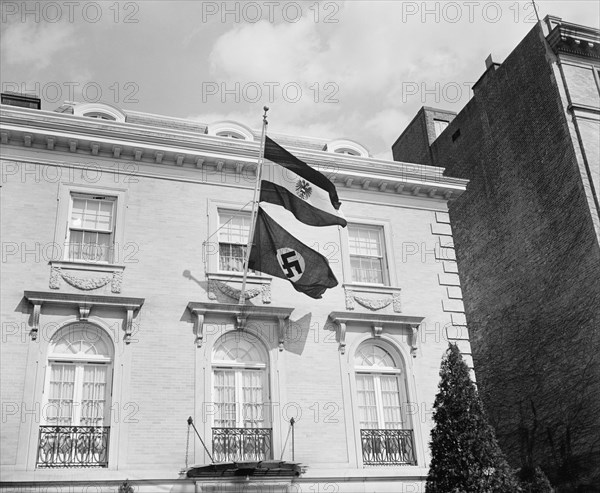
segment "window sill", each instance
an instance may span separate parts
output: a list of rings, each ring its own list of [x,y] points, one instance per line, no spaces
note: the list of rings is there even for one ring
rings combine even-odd
[[[223,272],[207,273],[208,283],[208,299],[228,303],[232,300],[239,301],[240,292],[243,280],[243,273],[231,271],[229,272]],[[246,280],[245,300],[249,300],[262,295],[260,297],[262,304],[271,304],[271,283],[272,277],[248,273]]]
[[[394,313],[401,313],[401,288],[396,287],[372,284],[356,283],[345,283],[343,286],[345,294],[346,306],[346,310],[354,310],[357,304],[371,311],[376,311],[383,310],[390,306]],[[374,294],[378,298],[371,298]]]
[[[95,262],[75,261],[60,260],[62,261],[50,261],[51,271],[49,285],[49,289],[60,290],[63,286],[63,279],[66,284],[77,291],[93,291],[103,289],[99,292],[120,293],[123,279],[124,265]]]

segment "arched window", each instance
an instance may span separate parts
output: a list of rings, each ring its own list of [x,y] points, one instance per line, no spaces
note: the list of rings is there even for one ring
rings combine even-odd
[[[50,343],[45,386],[45,397],[42,417],[44,422],[40,427],[37,461],[37,467],[108,467],[108,450],[110,426],[110,402],[114,348],[111,340],[103,330],[91,324],[83,323],[76,323],[64,327],[55,335]]]
[[[358,143],[348,139],[337,139],[326,144],[323,149],[324,151],[352,156],[370,157],[369,151],[362,145]]]
[[[213,373],[213,399],[215,406],[213,433],[213,456],[216,461],[252,460],[271,459],[271,430],[268,416],[269,390],[267,373],[268,359],[262,344],[256,337],[247,332],[229,332],[220,338],[215,344],[212,363]]]
[[[103,426],[109,423],[110,395],[113,350],[112,343],[102,330],[90,324],[76,323],[62,329],[51,343],[48,357],[46,424],[80,426]]]
[[[345,148],[339,148],[334,151],[336,153],[347,155],[356,156],[360,156],[360,153],[357,151],[353,149]]]
[[[355,358],[355,365],[358,399],[359,417],[360,427],[368,429],[403,429],[404,421],[402,414],[402,404],[405,399],[402,372],[389,352],[382,347],[373,343],[365,343],[358,348]]]
[[[93,112],[89,112],[84,114],[83,116],[93,118],[112,121],[116,121],[115,117],[106,113],[95,111]]]
[[[360,345],[355,354],[354,363],[357,393],[358,418],[360,430],[364,465],[414,464],[415,461],[411,426],[405,414],[405,410],[407,401],[405,379],[399,356],[395,356],[384,344],[370,340]]]
[[[211,136],[217,136],[239,140],[254,141],[254,137],[252,131],[247,127],[236,122],[230,121],[222,121],[209,124],[206,128],[205,133]]]
[[[239,133],[232,131],[221,131],[215,134],[217,135],[217,136],[241,140],[246,140],[246,137]]]
[[[73,115],[104,120],[120,122],[125,122],[126,118],[125,114],[118,108],[112,105],[99,102],[94,103],[73,103]]]

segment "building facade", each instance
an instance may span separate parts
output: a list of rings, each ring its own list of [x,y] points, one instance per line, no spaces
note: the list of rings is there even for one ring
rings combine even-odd
[[[244,305],[239,304],[242,261],[247,243],[260,133],[233,121],[208,124],[134,112],[102,104],[66,103],[55,111],[1,105],[2,171],[2,489],[22,492],[51,487],[64,491],[115,491],[126,480],[138,491],[423,491],[428,467],[432,407],[439,379],[439,365],[450,340],[471,360],[447,205],[465,190],[467,180],[443,177],[440,168],[376,160],[357,142],[268,134],[300,159],[324,172],[337,185],[348,227],[312,228],[309,245],[326,256],[340,284],[317,301],[295,292],[288,282],[251,271]],[[274,459],[300,464],[304,473],[294,478],[179,478],[180,470],[192,465]],[[187,422],[189,416],[206,445],[206,450]]]
[[[572,24],[550,16],[535,26],[501,65],[487,59],[487,70],[473,88],[473,97],[458,115],[447,115],[447,128],[437,136],[424,122],[441,117],[425,107],[393,146],[394,159],[445,166],[445,175],[469,180],[467,192],[451,204],[450,211],[479,387],[501,443],[513,467],[542,465],[551,480],[565,490],[597,491],[600,483],[600,445],[597,441],[600,415],[600,39],[599,30]],[[421,148],[415,144],[420,135]],[[416,127],[428,129],[425,134]]]

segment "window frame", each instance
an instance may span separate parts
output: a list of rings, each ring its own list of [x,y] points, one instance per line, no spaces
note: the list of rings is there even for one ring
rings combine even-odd
[[[70,196],[69,211],[67,217],[67,234],[65,240],[64,256],[63,260],[67,261],[78,262],[106,264],[112,264],[115,256],[115,242],[116,214],[118,207],[117,196],[105,195],[84,194],[77,192],[72,192]],[[110,202],[112,207],[110,219],[111,223],[109,228],[105,230],[99,228],[95,229],[82,227],[78,228],[73,226],[71,222],[73,214],[74,204],[76,199],[89,200],[106,203]],[[109,248],[108,260],[104,260],[80,258],[72,258],[71,253],[71,236],[73,231],[79,231],[83,233],[82,240],[85,233],[109,234]],[[97,243],[82,243],[83,252],[85,255],[85,245],[100,245]]]
[[[394,265],[390,260],[389,256],[392,251],[388,238],[389,238],[388,232],[387,223],[361,220],[348,219],[348,225],[345,232],[346,235],[345,242],[342,242],[346,250],[344,257],[345,271],[348,274],[344,276],[347,284],[377,287],[388,287],[394,285],[395,281],[390,265]],[[355,280],[353,278],[352,257],[365,257],[358,255],[352,255],[350,247],[350,230],[353,226],[364,227],[374,229],[378,229],[381,243],[382,283],[372,283]]]
[[[92,328],[100,334],[104,342],[108,345],[112,356],[101,356],[93,355],[85,356],[80,354],[54,353],[56,343],[64,337],[69,337],[69,331],[77,330],[78,323],[67,325],[53,335],[49,345],[46,360],[46,374],[44,378],[43,401],[45,406],[50,406],[50,388],[52,381],[52,369],[54,364],[74,366],[75,370],[73,385],[72,408],[71,423],[67,424],[55,423],[49,421],[47,412],[42,413],[41,425],[68,426],[111,426],[111,414],[114,373],[114,356],[115,350],[113,342],[109,336],[103,333],[103,329],[93,324],[85,324],[85,330]],[[83,393],[85,369],[88,366],[106,366],[106,380],[104,394],[104,405],[102,423],[98,425],[81,424]]]
[[[252,220],[252,215],[251,211],[242,211],[235,209],[229,209],[222,207],[217,207],[217,223],[218,230],[216,234],[217,240],[217,266],[216,273],[229,275],[232,274],[236,274],[243,275],[243,264],[245,261],[246,251],[247,253],[248,238],[246,238],[246,243],[239,243],[221,242],[221,233],[226,226],[221,227],[221,214],[224,213],[231,214],[232,217],[239,215],[247,216],[250,221]],[[228,245],[241,246],[243,255],[242,270],[238,271],[234,270],[225,270],[221,268],[221,244]],[[250,223],[248,231],[248,237],[252,226]],[[248,271],[254,273],[254,272],[255,271]]]
[[[216,428],[268,428],[273,429],[273,425],[270,411],[271,403],[270,378],[269,355],[261,340],[255,336],[246,341],[255,347],[263,359],[263,362],[241,362],[215,359],[215,353],[223,338],[239,337],[244,338],[239,333],[227,332],[218,338],[212,346],[210,366],[211,370],[211,380],[210,385],[211,399],[215,406],[215,412],[212,416],[211,427]],[[216,426],[217,417],[216,410],[217,403],[216,372],[224,370],[234,373],[234,384],[235,426]],[[243,371],[256,371],[260,372],[262,388],[262,419],[260,427],[246,427],[243,410],[245,404],[249,404],[244,400]]]
[[[123,266],[126,252],[124,248],[124,227],[128,193],[126,189],[100,186],[69,183],[62,182],[59,186],[57,214],[57,223],[59,227],[55,228],[55,234],[54,243],[56,252],[52,261],[67,264],[75,264],[83,266],[95,266],[99,268],[117,266]],[[110,261],[86,260],[87,259],[75,260],[70,258],[69,250],[70,226],[73,203],[73,196],[100,196],[109,197],[114,200],[113,210],[112,255]]]
[[[360,344],[354,351],[353,366],[353,371],[357,392],[357,397],[356,408],[358,412],[360,408],[358,400],[358,386],[357,375],[371,375],[374,386],[375,404],[378,425],[377,428],[363,428],[360,423],[360,412],[357,413],[357,417],[359,429],[412,429],[411,424],[405,415],[405,412],[402,407],[404,402],[408,402],[406,381],[404,381],[406,372],[402,360],[384,345],[372,339],[368,339]],[[381,379],[382,376],[394,376],[397,384],[401,428],[393,428],[386,426]],[[357,352],[364,346],[374,346],[379,348],[386,352],[391,358],[394,364],[394,367],[387,367],[361,366],[355,364]],[[408,424],[409,428],[404,427]]]

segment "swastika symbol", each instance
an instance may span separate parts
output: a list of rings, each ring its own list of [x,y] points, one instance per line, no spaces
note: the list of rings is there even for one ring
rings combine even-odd
[[[288,278],[294,277],[294,268],[298,274],[302,274],[302,270],[298,260],[295,260],[296,252],[292,251],[284,254],[281,256],[282,260],[282,265],[285,273]]]
[[[282,248],[277,250],[277,258],[281,268],[286,276],[290,281],[294,282],[301,278],[305,269],[305,265],[304,258],[295,250],[288,248]]]

